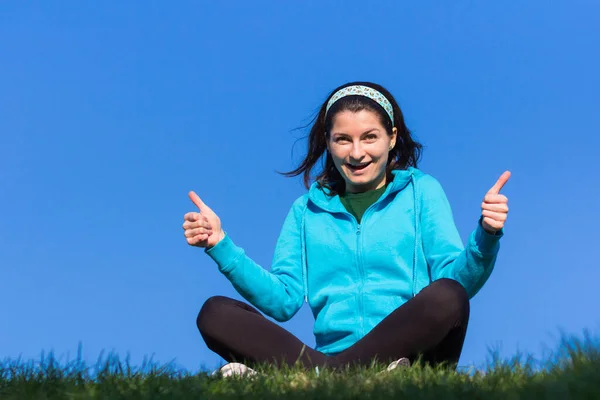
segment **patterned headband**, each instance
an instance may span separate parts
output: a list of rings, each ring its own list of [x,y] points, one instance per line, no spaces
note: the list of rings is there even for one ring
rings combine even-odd
[[[381,93],[375,89],[366,86],[358,85],[350,86],[341,89],[334,94],[329,101],[326,107],[326,115],[332,105],[338,100],[344,97],[351,95],[359,95],[367,97],[373,100],[379,104],[387,113],[392,121],[392,125],[394,124],[393,111],[392,105],[386,97]]]

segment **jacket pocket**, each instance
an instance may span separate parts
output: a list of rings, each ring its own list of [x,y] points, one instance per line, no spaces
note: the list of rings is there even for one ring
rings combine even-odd
[[[339,341],[350,340],[353,334],[361,329],[358,316],[358,303],[356,298],[356,294],[348,294],[348,297],[342,300],[327,304],[320,310],[315,319],[314,332],[317,348],[328,347]]]

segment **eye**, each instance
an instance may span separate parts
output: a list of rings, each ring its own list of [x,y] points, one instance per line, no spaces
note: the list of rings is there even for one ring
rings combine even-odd
[[[344,141],[348,141],[348,138],[346,137],[337,137],[335,140],[336,144],[338,142]]]
[[[369,134],[364,138],[367,140],[372,141],[377,139],[377,135],[375,134]]]

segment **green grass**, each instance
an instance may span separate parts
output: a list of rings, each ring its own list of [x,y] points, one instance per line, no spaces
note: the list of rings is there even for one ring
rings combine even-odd
[[[228,399],[233,398],[256,399],[395,399],[399,398],[422,399],[600,399],[600,349],[595,341],[587,336],[583,339],[563,340],[557,351],[542,362],[520,355],[508,360],[502,360],[492,354],[488,365],[483,369],[461,368],[457,371],[416,365],[408,369],[399,369],[378,375],[385,365],[375,364],[368,368],[349,368],[341,373],[327,370],[305,372],[295,367],[278,370],[266,365],[257,369],[265,375],[249,378],[220,378],[210,376],[209,371],[189,372],[178,368],[172,364],[160,365],[146,361],[139,367],[132,367],[127,359],[121,360],[115,355],[101,356],[94,366],[86,366],[79,355],[76,360],[61,363],[51,354],[36,362],[9,359],[0,363],[0,399]]]

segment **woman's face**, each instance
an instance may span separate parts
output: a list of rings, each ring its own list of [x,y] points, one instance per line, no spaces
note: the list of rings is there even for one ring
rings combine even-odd
[[[346,190],[353,193],[381,188],[386,182],[386,168],[390,149],[395,143],[397,130],[394,126],[392,136],[388,135],[377,114],[371,111],[363,110],[358,112],[342,111],[335,115],[327,146],[336,167],[346,182]]]

